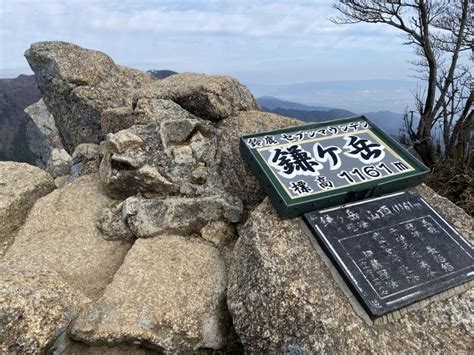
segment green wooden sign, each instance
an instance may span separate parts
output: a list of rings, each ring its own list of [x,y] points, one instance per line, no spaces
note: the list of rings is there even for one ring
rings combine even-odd
[[[242,156],[258,179],[280,215],[285,218],[292,218],[307,212],[342,204],[372,196],[376,196],[414,186],[423,182],[429,170],[407,151],[364,116],[358,116],[323,123],[313,124],[254,134],[241,137],[240,146]]]

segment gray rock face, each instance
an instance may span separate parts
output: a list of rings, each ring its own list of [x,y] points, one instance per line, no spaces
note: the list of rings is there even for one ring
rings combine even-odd
[[[111,58],[101,52],[84,49],[68,42],[36,42],[25,52],[25,56],[35,74],[43,98],[46,105],[55,118],[65,149],[71,154],[79,143],[99,143],[103,136],[101,130],[101,115],[107,108],[123,106],[130,102],[132,91],[141,87],[155,80],[151,76],[140,71],[119,66],[114,63]]]
[[[292,352],[303,353],[356,353],[385,351],[392,352],[467,352],[472,343],[472,331],[474,323],[472,316],[472,302],[474,298],[474,289],[444,301],[435,302],[424,308],[407,313],[400,319],[385,325],[368,326],[354,311],[299,225],[298,220],[280,220],[267,198],[253,213],[242,230],[234,250],[234,256],[229,275],[228,304],[236,330],[247,352],[252,353]]]
[[[6,250],[12,243],[19,228],[23,223],[29,211],[33,205],[38,199],[51,192],[55,187],[53,179],[49,174],[37,167],[22,163],[8,162],[0,162],[0,257],[4,254]]]
[[[92,299],[98,298],[102,293],[105,287],[111,280],[115,272],[121,264],[130,246],[126,243],[106,241],[96,226],[97,215],[100,210],[111,203],[110,199],[101,193],[97,176],[91,175],[80,178],[75,182],[53,192],[38,201],[31,210],[24,224],[19,231],[17,237],[3,259],[16,265],[28,265],[37,269],[55,271],[68,283]]]
[[[67,175],[69,171],[69,162],[71,158],[64,149],[53,117],[47,108],[42,99],[26,108],[25,113],[28,120],[27,123],[26,133],[29,147],[31,152],[37,156],[36,165],[48,171],[54,177]]]
[[[217,221],[236,223],[240,221],[242,213],[242,204],[239,200],[230,196],[214,196],[210,197],[186,198],[149,199],[133,197],[127,199],[111,211],[106,209],[97,222],[99,229],[111,239],[115,237],[127,239],[132,235],[138,238],[150,238],[162,234],[172,234],[189,235],[193,233],[199,233],[208,222]],[[118,230],[124,232],[119,234]]]
[[[100,146],[96,144],[84,143],[77,146],[72,156],[69,176],[68,178],[68,182],[72,182],[81,176],[98,173],[100,162],[101,157],[100,150]]]
[[[255,111],[248,112],[242,112],[234,117],[223,120],[219,125],[218,149],[221,155],[221,160],[219,169],[219,173],[222,178],[225,190],[241,199],[247,211],[251,210],[259,204],[264,198],[264,193],[256,179],[241,157],[239,146],[239,140],[242,135],[299,125],[304,122],[270,113]]]
[[[24,268],[2,263],[0,267],[0,353],[5,354],[34,354],[45,353],[53,346],[56,339],[60,334],[65,332],[72,319],[76,317],[82,305],[88,301],[86,297],[69,286],[54,272],[35,269],[30,267]]]
[[[124,198],[140,192],[156,196],[175,195],[179,193],[191,196],[200,195],[205,191],[217,189],[216,182],[212,178],[212,168],[216,166],[216,141],[215,130],[208,122],[197,119],[181,119],[179,120],[168,120],[160,122],[153,122],[146,125],[137,125],[113,134],[109,134],[104,145],[104,158],[101,163],[100,170],[100,175],[103,186],[110,195],[117,198]],[[206,169],[207,175],[196,179],[192,172],[198,169]]]
[[[209,349],[219,349],[224,345],[229,326],[225,302],[226,274],[224,265],[216,248],[196,238],[189,239],[172,235],[164,235],[154,238],[137,240],[128,254],[122,266],[115,275],[113,281],[107,288],[103,296],[75,321],[70,331],[72,338],[91,344],[105,344],[128,343],[140,344],[169,353],[187,352],[204,348]]]
[[[152,83],[144,90],[136,93],[135,97],[135,101],[141,98],[159,98],[172,100],[191,113],[203,119],[214,121],[218,121],[224,118],[237,114],[242,111],[260,110],[255,99],[249,90],[235,79],[227,76],[210,76],[194,73],[183,73],[170,76],[165,79],[156,81]]]

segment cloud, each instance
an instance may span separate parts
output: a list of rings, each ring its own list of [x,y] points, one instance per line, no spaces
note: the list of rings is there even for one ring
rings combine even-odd
[[[407,53],[393,29],[387,27],[365,24],[342,26],[331,23],[328,18],[335,14],[330,1],[191,1],[114,0],[110,1],[90,0],[18,0],[1,2],[0,8],[2,19],[0,26],[0,69],[26,65],[22,55],[32,42],[44,40],[64,40],[74,42],[82,46],[101,50],[109,54],[119,63],[143,68],[154,67],[209,72],[232,73],[259,71],[275,71],[283,69],[288,73],[302,69],[316,73],[334,69],[334,63],[344,66],[332,75],[349,75],[341,58],[348,59],[355,70],[370,72],[370,68],[365,69],[364,59],[368,57],[391,60]]]

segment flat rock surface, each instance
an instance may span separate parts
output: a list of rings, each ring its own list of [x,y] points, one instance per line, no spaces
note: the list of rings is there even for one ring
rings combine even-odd
[[[187,238],[171,235],[165,235],[153,238],[137,240],[127,255],[122,266],[117,272],[112,283],[106,288],[104,295],[75,321],[70,332],[73,338],[91,344],[106,344],[110,345],[124,343],[142,344],[158,350],[175,353],[205,348],[217,349],[223,346],[226,337],[228,316],[225,303],[226,274],[224,264],[216,248],[198,238]]]
[[[49,193],[55,188],[54,182],[52,178],[48,173],[41,169],[25,163],[7,162],[0,162],[0,257],[4,254],[13,241],[16,233],[18,229],[24,221],[28,212],[36,200]]]
[[[343,353],[383,352],[440,352],[453,353],[466,352],[472,348],[474,289],[441,301],[434,302],[424,308],[408,312],[398,320],[391,320],[388,324],[368,326],[354,311],[348,300],[334,280],[328,268],[314,249],[308,237],[302,230],[298,220],[280,220],[267,198],[252,214],[241,232],[235,247],[233,259],[229,274],[228,303],[236,331],[246,350],[251,353],[272,352]]]
[[[8,251],[4,258],[13,263],[39,267],[44,270],[55,270],[69,283],[92,299],[98,298],[105,287],[111,280],[115,272],[121,264],[130,244],[114,241],[106,241],[96,227],[96,216],[98,211],[112,201],[101,192],[97,175],[88,175],[80,178],[75,182],[55,191],[39,200],[31,210],[14,243]]]
[[[30,266],[26,268],[0,263],[0,354],[35,354],[44,353],[52,347],[57,337],[65,331],[71,321],[77,314],[84,303],[88,301],[82,294],[65,283],[56,272],[42,270]]]

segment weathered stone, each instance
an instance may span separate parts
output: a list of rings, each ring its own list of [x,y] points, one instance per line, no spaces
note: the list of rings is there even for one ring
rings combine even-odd
[[[118,204],[114,204],[108,208],[104,208],[99,215],[97,221],[97,226],[103,233],[105,239],[110,240],[119,240],[134,241],[136,237],[130,229],[127,223],[127,215],[124,214],[125,211],[123,209],[124,201]]]
[[[218,160],[216,158],[216,140],[215,131],[209,123],[198,119],[185,119],[181,120],[168,120],[160,122],[153,122],[146,125],[137,125],[113,134],[109,134],[104,145],[104,157],[100,166],[100,175],[102,183],[109,195],[119,198],[125,198],[140,192],[160,196],[174,195],[179,193],[187,195],[198,195],[206,191],[215,191],[221,184],[217,188],[215,180],[206,180],[207,186],[201,186],[202,182],[195,183],[191,173],[197,168],[204,165],[216,169]]]
[[[72,156],[71,163],[70,171],[68,181],[71,182],[75,180],[80,176],[86,175],[93,174],[98,172],[101,158],[100,153],[100,146],[96,144],[84,143],[77,146]]]
[[[27,122],[26,133],[29,147],[31,151],[37,156],[36,165],[50,172],[54,177],[67,175],[69,171],[69,162],[71,158],[67,152],[63,148],[59,134],[55,124],[54,118],[48,110],[42,99],[25,109],[25,114],[28,120]]]
[[[230,196],[220,196],[188,198],[177,197],[162,199],[146,199],[139,197],[131,197],[111,210],[105,210],[99,220],[98,226],[109,239],[117,235],[117,230],[122,230],[125,224],[135,237],[142,238],[149,238],[161,234],[180,234],[187,235],[200,232],[203,227],[210,221],[222,221],[236,223],[240,221],[242,212],[242,205],[239,200]],[[125,239],[129,239],[129,233],[124,230],[123,235]]]
[[[46,170],[54,177],[63,176],[67,175],[69,172],[69,167],[71,159],[71,156],[67,153],[65,149],[61,148],[55,148],[51,150],[51,154],[46,166]]]
[[[36,200],[49,193],[55,188],[54,182],[51,176],[43,170],[37,167],[22,163],[10,162],[0,162],[0,257],[5,253],[6,249],[10,246],[14,239],[18,229],[23,223],[30,209]]]
[[[106,241],[96,226],[96,220],[98,212],[110,204],[111,200],[101,193],[97,176],[89,175],[80,178],[73,183],[67,185],[40,199],[31,210],[24,224],[19,231],[14,243],[5,255],[4,260],[20,265],[35,265],[43,270],[54,270],[70,284],[92,299],[98,298],[120,265],[130,246],[126,243]]]
[[[125,106],[113,108],[106,109],[102,114],[101,119],[101,126],[102,132],[105,136],[109,133],[116,133],[120,131],[128,128],[136,124],[140,124],[143,122],[137,122],[135,117],[133,108],[131,106]]]
[[[129,128],[135,125],[143,125],[151,122],[174,121],[197,119],[197,117],[193,115],[174,102],[170,100],[151,98],[145,97],[137,100],[134,106],[121,107],[117,108],[112,108],[105,111],[102,116],[102,130],[104,134],[111,133],[116,133],[121,130]],[[183,131],[180,135],[187,135]]]
[[[229,326],[225,302],[226,274],[224,265],[217,249],[202,240],[171,235],[164,235],[154,238],[137,240],[127,255],[122,266],[115,275],[113,281],[106,289],[104,295],[75,321],[70,329],[70,333],[73,338],[91,344],[105,344],[112,345],[122,343],[145,345],[168,353],[187,352],[202,349],[220,349],[224,344]]]
[[[211,221],[202,228],[200,232],[202,238],[210,242],[220,249],[231,244],[236,241],[237,237],[235,229],[233,225],[229,223],[222,221]]]
[[[35,74],[44,101],[49,111],[53,114],[65,148],[70,154],[79,143],[99,143],[103,136],[101,129],[101,113],[109,108],[130,105],[132,91],[140,88],[155,80],[149,75],[140,71],[119,66],[114,63],[111,58],[101,52],[85,49],[70,43],[54,41],[35,43],[25,52],[25,56]]]
[[[280,220],[267,198],[253,213],[241,231],[234,250],[234,256],[229,275],[228,304],[236,330],[247,352],[252,353],[366,353],[378,352],[381,348],[388,352],[467,352],[472,345],[472,332],[473,326],[472,309],[474,289],[446,300],[433,303],[425,308],[410,311],[397,320],[393,319],[387,324],[370,326],[355,313],[348,300],[334,280],[330,272],[313,247],[308,236],[302,230],[298,220]]]
[[[219,221],[211,221],[205,226],[201,229],[200,233],[202,238],[208,241],[213,244],[218,248],[225,263],[228,269],[231,262],[233,253],[233,249],[237,238],[237,234],[234,225],[227,222]]]
[[[203,165],[199,165],[196,169],[192,171],[191,176],[191,182],[195,184],[204,184],[207,180],[208,175],[209,173],[207,168]]]
[[[54,181],[56,188],[61,188],[65,186],[68,182],[68,176],[60,176],[56,178],[55,179]]]
[[[104,157],[100,165],[100,176],[103,186],[109,195],[120,198],[124,198],[135,194],[139,192],[150,192],[160,194],[172,194],[178,191],[179,187],[162,174],[163,170],[170,166],[171,158],[171,153],[165,153],[159,132],[159,126],[155,123],[151,123],[145,126],[134,126],[129,129],[121,131],[115,134],[109,134],[104,145]],[[162,168],[160,172],[157,168]]]
[[[255,111],[249,112],[243,112],[236,116],[226,119],[219,124],[219,129],[218,150],[221,155],[221,161],[219,171],[223,180],[225,190],[230,193],[240,198],[244,204],[246,211],[251,210],[262,201],[265,195],[257,180],[241,157],[239,146],[239,140],[242,135],[265,131],[273,130],[302,124],[304,122],[270,113]]]
[[[206,120],[217,121],[236,114],[242,111],[259,110],[259,106],[249,90],[235,79],[227,76],[211,76],[194,73],[183,73],[171,76],[165,79],[156,81],[152,83],[145,89],[135,94],[135,101],[144,98],[159,98],[172,100],[188,111],[197,116]]]
[[[55,272],[42,270],[31,266],[27,268],[1,263],[0,268],[0,353],[5,354],[39,354],[46,353],[53,345],[58,336],[65,331],[72,319],[76,316],[80,309],[88,300],[84,295],[67,285]]]

